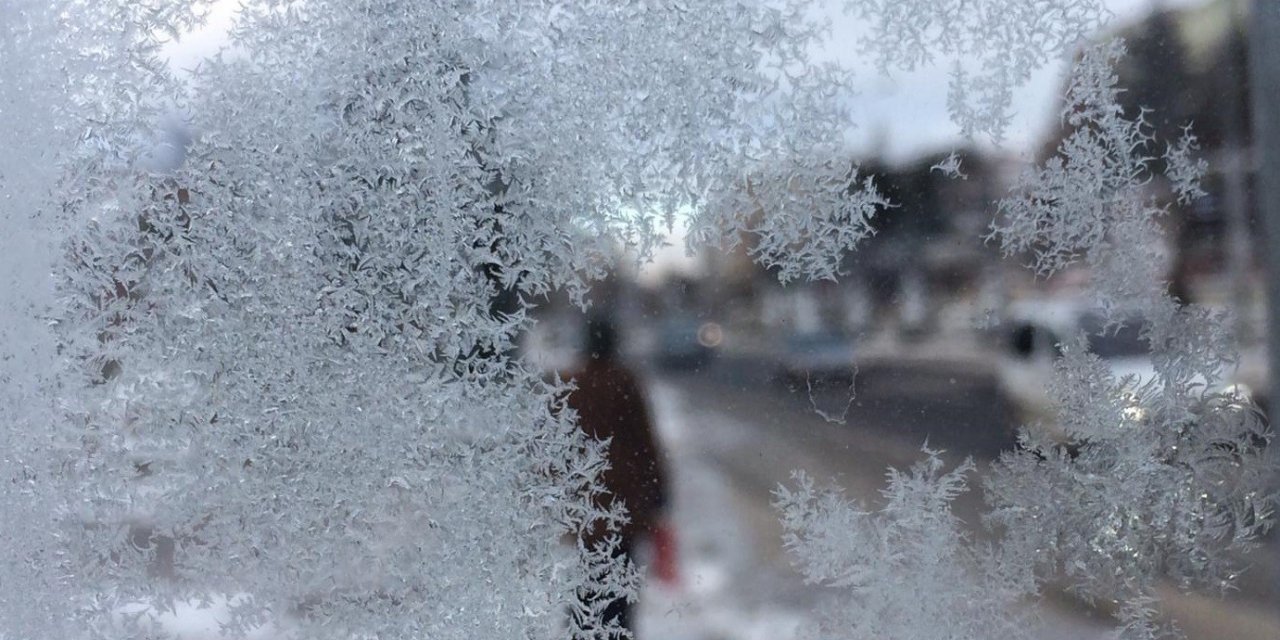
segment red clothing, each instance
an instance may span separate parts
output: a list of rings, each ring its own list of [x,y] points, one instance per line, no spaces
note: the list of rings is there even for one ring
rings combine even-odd
[[[578,388],[568,396],[568,405],[578,413],[580,427],[587,435],[600,440],[609,439],[608,456],[610,468],[602,474],[606,493],[601,497],[602,505],[609,505],[614,500],[621,500],[631,521],[619,532],[625,544],[629,545],[637,535],[651,533],[657,525],[661,510],[665,502],[666,472],[665,463],[650,420],[644,396],[635,378],[627,369],[611,361],[591,360],[586,367],[570,376]],[[588,534],[588,541],[597,536]]]

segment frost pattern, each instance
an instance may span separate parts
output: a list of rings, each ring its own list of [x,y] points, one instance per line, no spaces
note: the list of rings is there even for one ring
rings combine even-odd
[[[962,170],[962,159],[954,150],[944,158],[930,167],[930,171],[936,171],[949,178],[966,180],[968,177]]]
[[[1222,388],[1223,373],[1237,358],[1222,315],[1197,306],[1183,306],[1168,296],[1159,255],[1151,247],[1162,241],[1160,219],[1168,210],[1152,193],[1154,139],[1141,114],[1129,117],[1117,104],[1118,87],[1112,67],[1125,51],[1115,40],[1088,49],[1080,60],[1067,93],[1062,116],[1072,131],[1045,166],[1027,174],[1011,196],[1001,202],[994,232],[1008,255],[1029,255],[1036,273],[1048,275],[1078,263],[1089,266],[1097,299],[1114,325],[1142,320],[1142,336],[1150,345],[1155,373],[1153,380],[1114,379],[1082,339],[1066,346],[1051,391],[1059,406],[1056,421],[1069,437],[1065,444],[1025,438],[1023,450],[1002,457],[987,488],[991,522],[1005,532],[1008,549],[1048,573],[1066,576],[1082,596],[1124,602],[1118,610],[1124,638],[1145,638],[1177,633],[1156,624],[1150,610],[1156,581],[1167,579],[1182,587],[1230,588],[1239,570],[1234,560],[1272,526],[1278,497],[1272,481],[1279,467],[1269,431],[1251,403]],[[1168,148],[1167,171],[1176,198],[1185,201],[1200,193],[1196,180],[1204,165],[1192,157],[1195,139],[1189,136]]]
[[[581,296],[624,244],[646,253],[675,215],[692,215],[695,242],[731,244],[753,234],[758,258],[785,279],[833,277],[841,255],[870,234],[869,220],[887,205],[854,166],[837,161],[847,72],[807,58],[826,30],[799,0],[735,3],[261,0],[247,3],[227,56],[208,61],[185,96],[156,60],[157,38],[198,24],[203,2],[1,1],[0,78],[0,182],[6,237],[6,304],[0,516],[10,553],[0,563],[0,601],[4,637],[155,637],[154,618],[181,602],[231,602],[230,637],[275,623],[285,637],[559,637],[576,609],[580,636],[605,637],[582,593],[634,594],[637,572],[611,561],[613,547],[563,543],[594,521],[619,522],[626,512],[595,509],[601,445],[582,438],[560,400],[565,392],[509,358],[514,334],[528,326],[527,300],[559,287]],[[828,629],[867,628],[898,638],[926,634],[917,609],[874,581],[907,577],[932,594],[939,583],[957,586],[936,604],[971,637],[1018,637],[1008,603],[1037,589],[1026,569],[1059,567],[1096,597],[1124,596],[1130,632],[1150,632],[1148,588],[1161,575],[1189,584],[1229,585],[1228,555],[1267,527],[1275,497],[1264,490],[1266,438],[1249,406],[1209,388],[1233,357],[1219,317],[1172,303],[1157,285],[1156,255],[1115,249],[1148,246],[1162,208],[1145,196],[1149,134],[1114,107],[1114,47],[1088,52],[1064,113],[1076,128],[1063,153],[1003,205],[997,234],[1010,252],[1030,251],[1045,274],[1082,260],[1094,268],[1104,302],[1137,301],[1148,316],[1160,383],[1140,388],[1102,376],[1083,352],[1065,359],[1057,388],[1079,456],[1045,443],[1001,461],[1002,479],[988,488],[1007,546],[990,550],[965,540],[948,508],[970,466],[944,474],[937,453],[908,474],[891,473],[887,507],[874,515],[804,480],[778,497],[790,529],[788,543],[816,581],[851,590],[865,620],[830,611]],[[977,55],[986,65],[977,80],[959,68],[951,108],[965,132],[1000,135],[1011,89],[1034,67],[1065,51],[1101,14],[1089,0],[948,2],[853,2],[880,25],[870,42],[884,69],[915,67],[931,55]],[[144,148],[167,100],[190,107],[199,134],[186,167],[172,176],[147,171]],[[1188,138],[1168,149],[1168,173],[1181,197],[1195,197],[1194,143]],[[1155,512],[1152,491],[1176,483]]]
[[[1102,25],[1108,14],[1100,0],[846,0],[846,10],[866,19],[870,27],[861,44],[885,74],[895,70],[912,70],[941,58],[954,60],[948,105],[953,120],[966,136],[985,135],[999,142],[1011,118],[1010,105],[1014,89],[1026,82],[1033,71],[1066,55]],[[977,61],[976,72],[964,65],[961,61]]]
[[[1198,142],[1189,125],[1184,129],[1184,134],[1179,140],[1168,147],[1165,157],[1168,164],[1165,172],[1172,184],[1180,204],[1187,204],[1208,194],[1198,185],[1208,169],[1208,161],[1194,156],[1199,149]]]
[[[1041,167],[1024,176],[1014,195],[1000,202],[993,236],[999,238],[1006,255],[1031,254],[1033,267],[1039,275],[1049,275],[1080,262],[1107,271],[1098,279],[1105,286],[1119,285],[1122,289],[1102,294],[1121,300],[1137,292],[1156,293],[1158,261],[1141,249],[1152,245],[1159,232],[1155,222],[1163,212],[1143,190],[1151,178],[1149,154],[1153,139],[1141,113],[1136,119],[1127,118],[1117,101],[1119,91],[1112,65],[1125,54],[1122,42],[1114,41],[1086,50],[1071,77],[1061,115],[1071,132],[1061,145],[1060,151]],[[1116,246],[1126,246],[1126,251],[1115,251]]]
[[[791,275],[822,276],[867,232],[873,204],[849,206],[853,175],[808,159],[832,157],[844,114],[837,96],[841,70],[808,62],[806,50],[824,31],[796,2],[679,5],[661,2],[293,2],[264,0],[245,4],[228,54],[203,64],[185,101],[198,134],[182,170],[165,176],[121,164],[109,187],[70,204],[86,214],[67,226],[57,273],[57,340],[70,367],[61,441],[71,453],[61,472],[76,503],[63,533],[73,592],[95,638],[138,637],[177,603],[217,599],[231,603],[233,638],[273,624],[287,637],[609,637],[586,593],[635,594],[637,572],[612,560],[616,539],[593,548],[564,543],[597,521],[618,523],[626,513],[593,507],[603,460],[599,444],[582,437],[560,400],[565,390],[510,358],[515,334],[529,327],[528,300],[561,287],[580,297],[626,244],[646,254],[669,219],[692,211],[717,225],[703,238],[787,230],[786,241],[760,257]],[[758,195],[803,203],[748,221],[728,206],[745,193],[743,176],[791,166],[794,182],[763,187]]]
[[[58,314],[53,279],[67,225],[82,224],[90,214],[88,205],[129,183],[127,173],[142,157],[150,131],[144,124],[158,112],[157,97],[172,87],[153,57],[159,46],[155,35],[197,24],[203,2],[146,1],[116,4],[74,0],[0,0],[0,201],[0,293],[5,299],[0,326],[0,525],[6,551],[0,560],[0,636],[7,638],[81,637],[89,625],[75,560],[68,552],[67,537],[77,534],[78,485],[71,470],[80,462],[79,425],[64,420],[63,400],[76,383],[59,363],[57,341],[48,329]]]
[[[879,194],[870,178],[859,179],[857,166],[827,160],[820,162],[786,162],[784,167],[775,167],[745,180],[738,189],[726,193],[697,220],[692,242],[702,242],[718,229],[740,229],[723,238],[718,248],[732,250],[751,237],[747,252],[762,265],[776,269],[779,280],[784,284],[795,279],[836,279],[840,274],[841,258],[872,232],[871,221],[878,212],[891,204]],[[838,194],[836,203],[829,202],[833,194]]]
[[[924,448],[923,459],[906,472],[890,469],[882,508],[873,512],[834,489],[820,489],[803,472],[794,475],[794,486],[775,489],[775,507],[779,510],[784,530],[784,544],[808,582],[838,590],[843,596],[822,609],[816,637],[931,639],[938,637],[943,623],[948,637],[960,640],[1032,638],[1032,619],[1019,602],[1035,592],[1029,573],[1001,560],[996,550],[970,540],[950,508],[955,497],[967,489],[966,477],[975,469],[970,459],[947,473],[939,452]]]

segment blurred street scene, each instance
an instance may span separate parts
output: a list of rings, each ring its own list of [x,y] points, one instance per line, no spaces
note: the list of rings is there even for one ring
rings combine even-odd
[[[1090,274],[1081,268],[1037,279],[1017,256],[1006,258],[985,241],[996,202],[1031,161],[1052,154],[1065,130],[1046,138],[1039,158],[1014,157],[979,149],[945,149],[905,162],[889,162],[873,155],[851,158],[897,206],[877,220],[877,236],[845,260],[843,279],[780,285],[776,274],[755,264],[749,237],[733,253],[706,253],[659,262],[643,273],[620,273],[597,288],[592,304],[619,318],[627,360],[641,370],[653,417],[670,460],[680,578],[676,585],[651,585],[640,604],[640,639],[792,638],[807,621],[814,605],[834,595],[804,583],[785,557],[770,493],[799,469],[875,506],[888,467],[906,468],[919,458],[921,445],[944,449],[951,465],[973,455],[980,467],[1015,445],[1020,426],[1057,439],[1046,385],[1061,344],[1082,333],[1115,375],[1147,380],[1154,372],[1136,317],[1118,331],[1104,332],[1088,293]],[[1154,12],[1123,30],[1131,54],[1121,75],[1126,106],[1151,109],[1150,126],[1162,140],[1176,140],[1191,122],[1208,168],[1204,198],[1174,207],[1157,250],[1165,257],[1170,291],[1181,300],[1230,312],[1242,358],[1223,383],[1266,409],[1272,404],[1265,354],[1268,317],[1264,270],[1269,246],[1255,203],[1244,3],[1221,0]],[[1232,595],[1188,594],[1165,588],[1166,611],[1191,638],[1280,639],[1280,543],[1273,532]],[[525,338],[525,356],[549,372],[572,370],[580,359],[582,315],[567,299],[546,299],[537,331]],[[1042,638],[1101,638],[1112,628],[1106,608],[1086,606],[1059,591],[1049,594]],[[981,477],[956,504],[957,514],[981,538]],[[1171,201],[1168,184],[1150,181],[1153,196]]]
[[[592,307],[617,319],[624,363],[637,372],[670,472],[667,516],[676,539],[676,581],[649,581],[637,606],[638,640],[785,640],[799,635],[817,605],[845,596],[804,582],[784,553],[773,491],[801,470],[822,483],[833,482],[874,509],[889,468],[906,469],[919,459],[922,445],[943,450],[950,466],[972,455],[980,471],[953,507],[974,537],[983,538],[981,476],[994,458],[1016,446],[1020,427],[1057,439],[1047,385],[1062,343],[1083,332],[1114,375],[1148,379],[1154,372],[1136,317],[1119,331],[1101,332],[1087,270],[1075,269],[1038,279],[1021,256],[1005,257],[987,239],[996,205],[1021,173],[1052,154],[1069,130],[1056,126],[1030,152],[996,151],[987,146],[943,147],[904,159],[884,145],[847,158],[896,206],[875,220],[876,235],[845,257],[839,281],[779,283],[777,273],[756,264],[749,236],[733,251],[685,255],[679,229],[670,237],[673,246],[643,271],[619,271],[592,292]],[[1177,140],[1190,124],[1208,168],[1204,196],[1173,208],[1155,249],[1164,257],[1170,290],[1180,300],[1230,312],[1241,361],[1224,382],[1265,410],[1272,406],[1273,379],[1266,365],[1269,310],[1280,306],[1266,298],[1266,264],[1280,243],[1262,223],[1255,186],[1258,163],[1253,141],[1245,0],[1151,2],[1146,16],[1120,26],[1130,52],[1120,73],[1127,110],[1150,109],[1148,123],[1159,140]],[[1260,550],[1243,560],[1251,565],[1233,594],[1181,593],[1172,584],[1161,591],[1166,613],[1193,639],[1274,640],[1280,637],[1280,535],[1273,531]],[[549,374],[573,372],[583,366],[585,313],[558,293],[538,302],[539,325],[523,339],[523,356]],[[1048,591],[1039,637],[1052,640],[1105,638],[1113,629],[1109,610],[1072,599],[1062,587]],[[211,611],[188,609],[164,623],[186,637],[215,637],[224,602]],[[1147,186],[1154,198],[1173,201],[1169,185],[1154,179]],[[176,165],[181,159],[159,155],[153,162]]]

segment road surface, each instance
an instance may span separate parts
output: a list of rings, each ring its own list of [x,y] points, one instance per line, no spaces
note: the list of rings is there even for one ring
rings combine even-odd
[[[697,372],[654,373],[649,376],[654,417],[672,459],[675,489],[673,516],[681,546],[682,580],[678,587],[649,586],[641,603],[639,640],[783,639],[795,637],[817,604],[840,595],[805,583],[790,565],[781,547],[781,528],[770,504],[773,488],[789,481],[793,470],[803,470],[818,481],[831,481],[875,507],[888,467],[906,468],[919,459],[921,445],[944,449],[953,464],[972,454],[978,462],[980,475],[997,451],[1010,445],[1011,417],[993,390],[962,380],[883,380],[858,388],[856,395],[840,384],[812,390],[800,384],[793,389],[771,381],[767,363],[725,358]],[[1274,640],[1280,637],[1280,607],[1275,599],[1274,566],[1265,566],[1256,574],[1247,594],[1225,602],[1215,597],[1180,595],[1170,589],[1168,609],[1192,640],[1219,638]],[[1046,639],[1104,638],[1111,629],[1107,616],[1064,597],[1049,598],[1043,612],[1045,627],[1038,635]],[[982,507],[980,490],[963,494],[954,506],[955,513],[981,535],[976,523]]]

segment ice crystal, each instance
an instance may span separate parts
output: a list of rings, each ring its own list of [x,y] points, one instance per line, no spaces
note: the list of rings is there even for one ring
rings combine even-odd
[[[930,171],[937,171],[941,174],[949,178],[967,179],[968,175],[964,174],[961,167],[963,159],[953,150],[944,158],[930,167]]]
[[[514,337],[530,325],[529,300],[560,288],[582,298],[625,245],[646,257],[676,216],[690,216],[691,242],[731,246],[741,241],[783,280],[833,277],[888,202],[842,153],[848,71],[809,58],[828,26],[801,0],[716,3],[458,0],[246,1],[225,52],[201,65],[184,91],[156,58],[161,41],[198,24],[205,2],[0,1],[0,183],[6,304],[0,375],[0,519],[9,553],[0,559],[0,638],[159,637],[158,618],[183,603],[227,602],[230,638],[273,626],[285,637],[607,638],[599,595],[634,596],[638,572],[615,561],[616,538],[588,547],[575,535],[599,522],[618,525],[626,510],[597,508],[603,445],[581,435],[563,392],[511,356]],[[778,494],[791,548],[813,581],[848,591],[855,607],[828,611],[827,629],[867,637],[932,637],[944,617],[961,637],[1017,637],[1023,630],[1011,604],[1038,589],[1030,569],[1063,570],[1089,595],[1126,598],[1130,633],[1149,632],[1148,587],[1161,575],[1189,584],[1230,585],[1227,558],[1269,525],[1267,436],[1250,406],[1214,386],[1234,355],[1214,313],[1177,305],[1164,294],[1154,250],[1163,206],[1147,192],[1153,141],[1143,122],[1115,106],[1114,45],[1088,50],[1069,89],[1064,117],[1074,129],[1060,153],[1001,205],[997,233],[1009,253],[1029,253],[1042,274],[1087,263],[1116,322],[1122,301],[1147,315],[1157,383],[1111,380],[1086,353],[1069,353],[1054,387],[1077,457],[1050,442],[1004,459],[988,491],[1006,546],[987,548],[966,539],[949,508],[972,466],[945,473],[935,452],[910,473],[890,473],[886,506],[875,514],[802,478]],[[935,56],[976,58],[979,71],[957,64],[950,106],[964,133],[999,136],[1009,118],[1009,95],[1032,69],[1068,51],[1102,16],[1095,0],[864,1],[850,4],[875,24],[867,43],[884,70],[913,68]],[[177,104],[189,112],[196,135],[185,166],[166,174],[151,170],[146,149],[163,111]],[[1197,196],[1193,137],[1167,147],[1167,175],[1180,199]]]
[[[785,283],[795,279],[837,279],[842,257],[872,232],[871,219],[890,202],[877,192],[870,178],[859,179],[856,166],[830,161],[818,163],[787,162],[783,167],[757,174],[743,182],[740,189],[729,191],[697,220],[696,233],[708,235],[716,229],[738,229],[754,238],[747,251],[764,266],[775,268],[780,281]],[[731,249],[744,239],[738,234],[727,236],[720,246]]]
[[[0,150],[0,275],[5,302],[0,332],[0,505],[0,535],[6,550],[0,560],[0,636],[7,638],[81,637],[89,625],[80,608],[85,602],[77,559],[68,553],[67,537],[80,531],[75,520],[82,503],[75,472],[81,463],[79,424],[65,419],[63,403],[78,386],[61,365],[58,343],[49,329],[59,314],[50,275],[58,269],[66,226],[83,224],[91,214],[89,204],[116,190],[145,150],[146,123],[158,113],[158,97],[172,86],[153,56],[159,46],[157,35],[196,24],[202,3],[178,2],[99,3],[74,0],[0,0]]]
[[[1255,407],[1222,384],[1223,374],[1236,358],[1223,315],[1198,306],[1181,306],[1167,294],[1156,244],[1163,238],[1160,219],[1168,210],[1151,189],[1154,139],[1141,114],[1125,114],[1117,102],[1119,89],[1112,67],[1125,51],[1114,41],[1089,48],[1080,59],[1069,87],[1062,116],[1071,129],[1056,155],[1026,177],[1010,197],[1000,203],[995,233],[1010,254],[1029,254],[1036,271],[1047,275],[1079,263],[1089,267],[1097,299],[1110,321],[1104,331],[1135,321],[1150,348],[1154,377],[1115,379],[1082,339],[1066,345],[1051,390],[1059,408],[1055,423],[1067,437],[1063,443],[1027,437],[1023,450],[1003,456],[987,488],[992,522],[1006,531],[1009,548],[1052,574],[1064,574],[1084,597],[1125,601],[1118,611],[1125,637],[1144,638],[1177,631],[1154,624],[1148,608],[1157,581],[1167,579],[1183,587],[1229,588],[1238,572],[1232,559],[1272,526],[1276,501],[1276,458],[1270,434]],[[1196,181],[1204,166],[1191,158],[1195,140],[1188,135],[1168,149],[1167,172],[1176,198],[1185,201],[1201,192]]]
[[[529,326],[526,300],[561,287],[580,297],[625,244],[647,253],[670,217],[693,210],[720,226],[703,228],[705,241],[761,233],[761,260],[782,266],[785,277],[829,275],[843,253],[866,235],[873,206],[848,203],[861,184],[828,162],[845,116],[837,94],[844,72],[808,61],[809,44],[824,33],[797,2],[685,5],[655,2],[261,2],[243,6],[227,52],[196,70],[187,96],[160,76],[149,33],[187,24],[152,6],[120,11],[155,10],[155,24],[90,75],[88,85],[156,97],[137,110],[104,116],[67,115],[68,127],[106,120],[111,139],[77,147],[84,155],[50,170],[69,181],[53,204],[80,216],[67,222],[57,263],[56,339],[66,368],[57,442],[69,451],[53,493],[70,498],[57,545],[71,574],[61,591],[99,638],[148,634],[177,602],[231,602],[227,632],[237,637],[271,625],[302,637],[604,637],[600,594],[634,595],[636,572],[614,561],[615,538],[592,547],[565,543],[597,521],[618,523],[626,513],[595,508],[602,449],[580,433],[559,400],[564,390],[511,358],[514,335]],[[197,134],[183,168],[163,176],[115,156],[142,144],[121,132],[156,121],[155,106],[166,98],[185,102]],[[764,217],[740,218],[737,206],[748,192],[771,199]],[[789,181],[752,188],[743,178],[788,166]],[[135,62],[146,83],[118,85],[113,66]],[[103,95],[108,108],[132,103]],[[67,25],[88,18],[70,10]]]
[[[962,639],[995,639],[1031,637],[1033,630],[1019,600],[1034,593],[1034,583],[1017,566],[1000,561],[999,551],[972,541],[950,509],[956,497],[967,489],[967,477],[975,468],[970,459],[947,473],[939,452],[925,449],[924,458],[905,473],[891,468],[883,494],[885,505],[873,512],[836,489],[819,489],[807,475],[796,473],[793,487],[782,486],[775,491],[775,507],[781,512],[785,546],[808,581],[838,591],[843,595],[821,611],[820,637],[935,639],[945,624],[947,637]]]
[[[1027,81],[1033,71],[1070,53],[1084,39],[1097,30],[1108,15],[1101,1],[1091,0],[846,0],[846,9],[866,19],[870,25],[862,45],[883,71],[911,70],[940,59],[955,60],[947,105],[954,120],[965,135],[986,135],[999,141],[1012,117],[1011,102],[1014,89]]]
[[[1114,267],[1102,281],[1108,284],[1124,283],[1123,273],[1138,269],[1132,280],[1145,289],[1151,289],[1158,278],[1149,255],[1137,255],[1123,263],[1115,261],[1119,252],[1111,250],[1119,243],[1128,242],[1139,251],[1152,244],[1155,217],[1160,213],[1142,190],[1150,178],[1148,157],[1143,155],[1152,139],[1141,117],[1128,119],[1116,101],[1119,89],[1111,65],[1125,53],[1122,43],[1113,42],[1086,50],[1076,68],[1064,100],[1062,118],[1072,128],[1056,156],[1023,177],[1013,196],[1000,201],[994,235],[998,237],[1006,254],[1031,254],[1033,267],[1039,274],[1049,275],[1081,262],[1096,268]],[[1104,291],[1121,298],[1132,291]]]
[[[1187,204],[1206,195],[1199,184],[1208,169],[1208,163],[1205,159],[1195,157],[1195,153],[1199,150],[1199,143],[1188,125],[1184,131],[1184,135],[1176,142],[1169,145],[1165,157],[1168,164],[1166,174],[1171,182],[1180,204]]]

